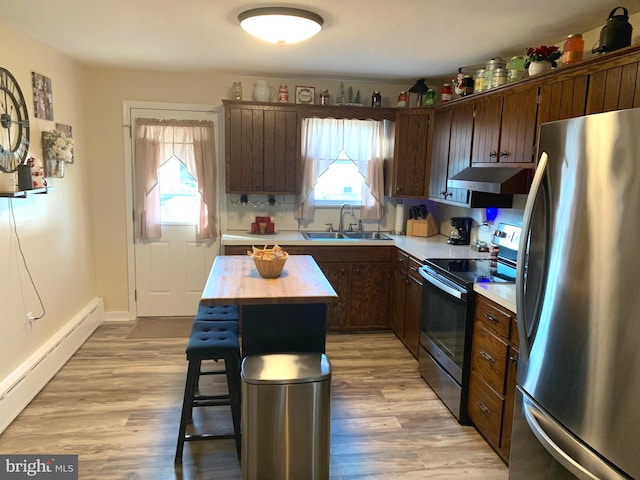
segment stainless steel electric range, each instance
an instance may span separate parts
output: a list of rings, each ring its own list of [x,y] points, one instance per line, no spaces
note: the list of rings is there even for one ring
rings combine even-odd
[[[481,259],[427,259],[419,271],[424,280],[421,309],[420,330],[419,367],[421,376],[431,387],[461,424],[470,424],[466,409],[470,370],[470,352],[475,301],[473,286],[475,282],[515,282],[517,252],[521,228],[517,226],[500,224],[493,234],[493,245],[497,246],[497,256]]]

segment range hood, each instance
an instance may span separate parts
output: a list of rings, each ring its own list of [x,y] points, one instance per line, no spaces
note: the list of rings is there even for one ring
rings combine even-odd
[[[468,167],[447,180],[448,187],[459,188],[475,191],[497,194],[528,194],[533,177],[534,172],[534,168],[508,167],[498,167],[489,166],[485,167]]]

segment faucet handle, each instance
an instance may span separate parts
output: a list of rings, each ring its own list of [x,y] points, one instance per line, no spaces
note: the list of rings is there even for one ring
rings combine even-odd
[[[355,231],[353,229],[353,227],[358,225],[359,224],[351,223],[349,225],[349,231],[351,232]]]
[[[332,223],[326,223],[324,224],[328,226],[328,232],[332,232],[334,231]]]

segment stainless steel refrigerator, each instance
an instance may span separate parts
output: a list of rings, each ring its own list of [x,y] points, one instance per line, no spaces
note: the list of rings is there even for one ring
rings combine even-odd
[[[510,480],[605,479],[640,479],[640,108],[594,115],[541,125],[539,148],[540,158],[524,214],[516,284],[516,295],[520,349],[518,379],[509,471]]]

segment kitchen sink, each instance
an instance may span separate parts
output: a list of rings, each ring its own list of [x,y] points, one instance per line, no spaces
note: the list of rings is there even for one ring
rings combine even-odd
[[[322,232],[302,232],[302,234],[305,238],[310,240],[317,239],[343,239],[347,238],[344,233],[338,232],[330,232],[324,231]]]
[[[345,232],[345,235],[349,238],[354,239],[377,240],[391,240],[391,238],[379,232]]]
[[[328,239],[363,240],[391,240],[391,238],[379,232],[331,232],[324,231],[320,232],[301,232],[304,237],[310,240],[319,239],[324,240]]]

